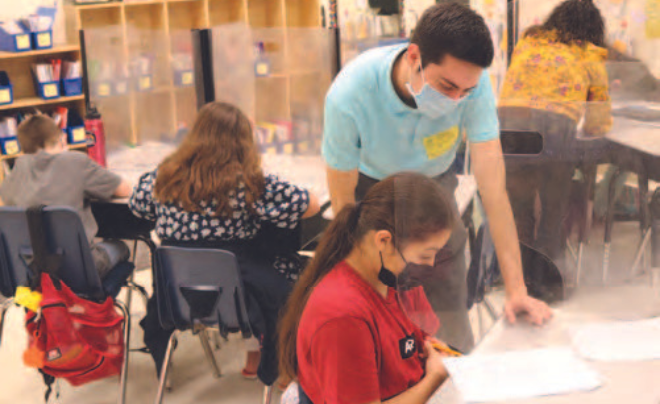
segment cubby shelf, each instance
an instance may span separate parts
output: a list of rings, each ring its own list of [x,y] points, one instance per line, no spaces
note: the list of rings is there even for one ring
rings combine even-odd
[[[287,29],[302,27],[319,27],[321,23],[319,0],[153,0],[121,2],[90,5],[65,5],[69,38],[77,38],[79,29],[85,30],[86,34],[88,61],[98,59],[106,63],[122,63],[125,69],[134,69],[136,59],[146,54],[152,55],[153,71],[153,86],[159,91],[140,92],[133,90],[124,95],[96,99],[92,93],[92,101],[96,101],[104,118],[109,145],[122,143],[139,144],[147,140],[173,136],[183,126],[191,127],[196,113],[195,95],[189,74],[181,87],[176,85],[183,79],[174,70],[173,61],[185,54],[192,56],[191,29],[202,29],[230,23],[243,22],[255,29],[281,29],[282,33],[277,41],[284,58],[273,62],[272,76],[265,78],[257,78],[257,98],[271,99],[271,104],[263,102],[268,108],[276,104],[275,112],[284,114],[283,119],[291,119],[292,79],[299,74],[287,67],[291,62],[287,59],[288,41]],[[271,112],[266,111],[255,118],[273,116]],[[90,80],[94,80],[94,73],[90,73]]]

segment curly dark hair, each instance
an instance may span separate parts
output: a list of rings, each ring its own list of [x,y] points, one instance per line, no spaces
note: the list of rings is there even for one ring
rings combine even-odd
[[[605,25],[601,14],[598,8],[593,2],[593,0],[566,0],[557,6],[542,25],[533,27],[527,30],[525,36],[530,35],[534,35],[542,31],[546,32],[555,31],[560,42],[567,44],[576,44],[585,45],[590,42],[597,46],[605,47]]]

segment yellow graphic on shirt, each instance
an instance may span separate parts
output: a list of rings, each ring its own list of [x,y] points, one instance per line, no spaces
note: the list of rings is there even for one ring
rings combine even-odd
[[[455,144],[459,136],[459,130],[457,125],[449,129],[424,138],[423,142],[429,161],[443,155],[450,151]]]

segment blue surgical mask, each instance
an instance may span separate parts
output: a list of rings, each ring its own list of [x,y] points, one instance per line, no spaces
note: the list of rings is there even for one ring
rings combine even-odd
[[[418,110],[428,117],[434,119],[444,115],[450,115],[455,113],[458,107],[465,98],[465,96],[457,100],[452,99],[430,86],[426,81],[424,75],[424,71],[421,65],[421,57],[420,60],[420,70],[423,82],[422,88],[419,93],[415,93],[411,85],[412,75],[412,68],[411,68],[409,81],[406,85],[407,89],[413,96]]]

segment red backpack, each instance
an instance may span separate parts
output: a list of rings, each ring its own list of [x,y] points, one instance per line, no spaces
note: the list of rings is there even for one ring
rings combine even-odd
[[[57,259],[47,253],[44,235],[32,234],[41,218],[34,219],[41,214],[28,209],[28,214],[34,257],[31,267],[38,274],[32,281],[32,289],[40,292],[42,296],[39,313],[27,310],[26,321],[26,328],[28,335],[28,347],[23,356],[25,365],[40,369],[48,388],[46,395],[47,401],[55,378],[64,378],[74,387],[93,381],[120,374],[122,368],[124,352],[123,323],[125,318],[117,312],[112,297],[107,297],[103,303],[97,303],[78,296],[52,273],[56,273]]]
[[[42,301],[39,314],[29,311],[26,316],[26,327],[28,334],[28,347],[24,359],[28,366],[37,366],[43,373],[58,378],[64,378],[74,386],[80,385],[103,378],[120,374],[123,362],[124,342],[122,327],[124,319],[115,309],[113,299],[109,296],[104,303],[96,303],[82,298],[73,293],[62,281],[58,290],[48,274],[41,274]]]

